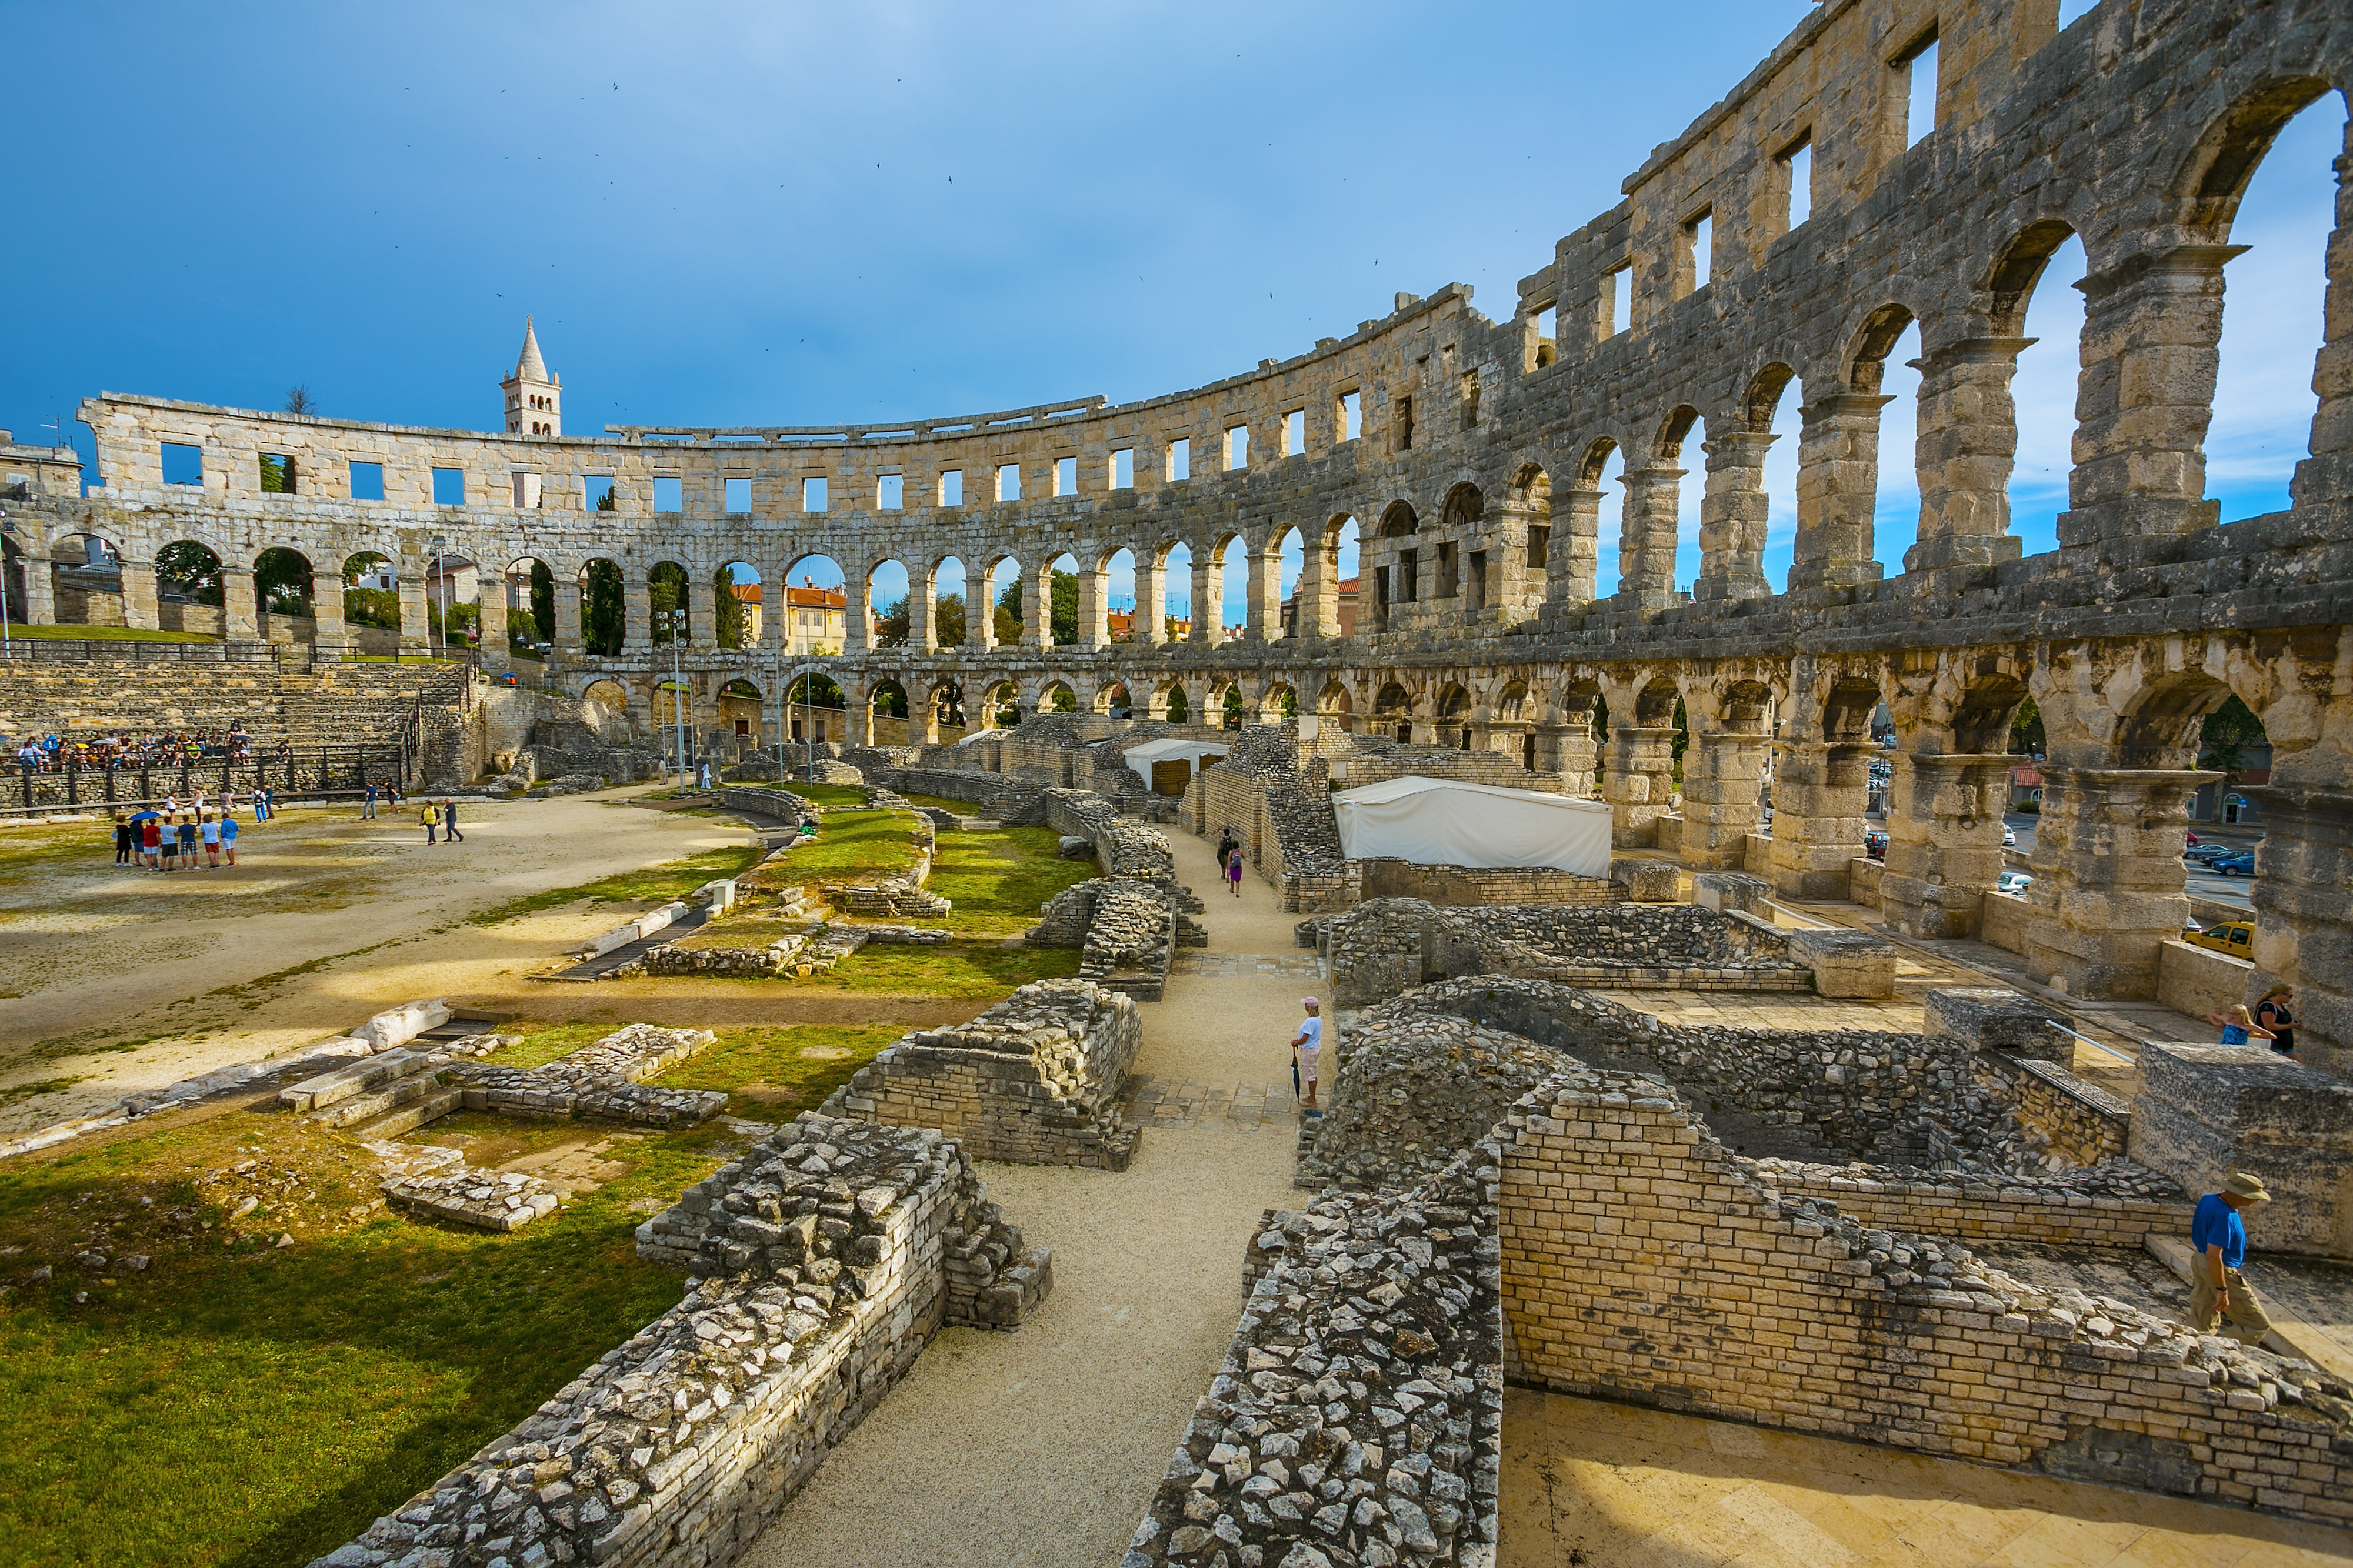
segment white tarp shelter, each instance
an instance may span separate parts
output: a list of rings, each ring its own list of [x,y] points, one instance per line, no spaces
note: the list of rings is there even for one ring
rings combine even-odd
[[[1198,759],[1203,756],[1224,757],[1229,747],[1221,743],[1187,740],[1176,737],[1163,737],[1122,749],[1122,753],[1128,764],[1147,780],[1151,777],[1151,765],[1156,762],[1182,761],[1198,769]]]
[[[1601,802],[1412,774],[1335,793],[1332,797],[1344,851],[1349,858],[1397,858],[1416,863],[1485,868],[1550,866],[1582,876],[1607,877],[1610,859],[1612,811]]]

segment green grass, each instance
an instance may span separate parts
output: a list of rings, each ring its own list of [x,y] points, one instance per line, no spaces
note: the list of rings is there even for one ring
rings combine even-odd
[[[916,856],[913,841],[915,820],[911,813],[892,810],[828,811],[818,836],[794,847],[786,855],[749,879],[754,887],[778,888],[818,881],[861,882],[905,872],[913,867]]]
[[[1057,855],[1060,836],[1047,828],[1018,827],[987,832],[952,832],[940,834],[929,889],[953,901],[953,913],[944,919],[908,922],[946,928],[976,937],[1014,935],[1036,921],[1040,906],[1067,888],[1099,874],[1095,861],[1062,860]]]
[[[667,902],[681,899],[710,881],[735,878],[757,863],[761,851],[755,847],[744,846],[706,850],[659,866],[618,874],[585,884],[534,893],[481,911],[469,918],[467,924],[480,926],[493,925],[533,913],[589,899],[600,902],[632,901]]]
[[[962,817],[987,816],[987,811],[976,803],[924,795],[902,793],[903,797],[914,805],[944,810]]]
[[[7,627],[9,637],[48,640],[81,640],[188,643],[218,643],[220,637],[207,634],[105,626],[29,626],[10,622]]]
[[[0,1416],[12,1435],[0,1516],[12,1563],[41,1565],[116,1561],[271,1568],[332,1550],[533,1410],[595,1359],[679,1299],[679,1279],[635,1258],[631,1199],[669,1198],[717,1164],[719,1133],[670,1134],[615,1146],[634,1168],[621,1179],[510,1237],[446,1231],[388,1217],[337,1222],[343,1209],[269,1205],[249,1217],[249,1238],[224,1247],[226,1205],[252,1179],[230,1175],[198,1189],[193,1178],[243,1156],[304,1171],[297,1184],[340,1206],[372,1197],[372,1163],[308,1124],[237,1114],[0,1173],[0,1239],[23,1248],[5,1273],[19,1281],[35,1258],[56,1266],[56,1278],[0,1301]],[[110,1251],[154,1253],[151,1271],[84,1274],[70,1260],[90,1225],[113,1220]],[[141,1234],[177,1205],[197,1205],[216,1225],[185,1240]],[[299,1243],[275,1249],[265,1236],[284,1224]]]
[[[656,1079],[664,1088],[728,1090],[730,1114],[774,1123],[805,1110],[813,1110],[875,1055],[899,1039],[905,1030],[889,1024],[858,1028],[808,1026],[720,1029],[712,1047]]]
[[[860,809],[865,805],[865,791],[860,787],[837,784],[791,782],[780,786],[828,810]]]
[[[824,976],[812,978],[806,985],[869,994],[965,999],[997,999],[1035,980],[1077,974],[1081,954],[1076,949],[1027,949],[986,945],[969,946],[952,944],[936,947],[872,944],[839,963]]]

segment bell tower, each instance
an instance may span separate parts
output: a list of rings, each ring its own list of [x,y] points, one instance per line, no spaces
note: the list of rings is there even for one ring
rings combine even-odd
[[[504,397],[507,433],[540,436],[561,436],[561,381],[546,368],[530,316],[526,318],[526,333],[514,372],[501,384]]]

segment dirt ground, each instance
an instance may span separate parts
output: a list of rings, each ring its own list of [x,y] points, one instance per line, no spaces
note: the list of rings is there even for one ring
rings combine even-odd
[[[164,875],[113,867],[111,826],[105,823],[0,827],[0,1132],[22,1131],[105,1109],[127,1094],[307,1046],[403,1001],[432,995],[533,1017],[668,1021],[671,1009],[690,1009],[694,1022],[849,1021],[871,1013],[871,998],[761,998],[738,987],[665,985],[662,997],[623,997],[612,987],[546,984],[523,978],[641,906],[583,902],[533,911],[491,927],[463,923],[475,913],[525,897],[748,842],[748,829],[727,819],[650,811],[624,804],[631,790],[543,801],[461,806],[462,844],[426,846],[412,810],[362,822],[349,810],[288,811],[271,825],[247,825],[237,868]]]

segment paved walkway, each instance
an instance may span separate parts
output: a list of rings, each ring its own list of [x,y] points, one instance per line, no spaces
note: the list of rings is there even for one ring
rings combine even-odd
[[[1100,1568],[1117,1561],[1226,1350],[1240,1313],[1241,1248],[1263,1209],[1294,1203],[1289,1049],[1303,994],[1324,993],[1269,886],[1250,879],[1239,901],[1219,886],[1208,846],[1172,833],[1179,875],[1208,898],[1208,950],[1187,950],[1159,1004],[1143,1004],[1145,1038],[1135,1067],[1135,1114],[1149,1126],[1127,1173],[989,1164],[984,1176],[1010,1218],[1055,1252],[1056,1290],[1029,1323],[1013,1334],[948,1329],[754,1545],[746,1568]]]
[[[1576,1563],[1600,1568],[2340,1568],[2353,1561],[2353,1534],[2240,1510],[1651,1410],[1515,1389],[1506,1392],[1499,1568],[1551,1568]]]

